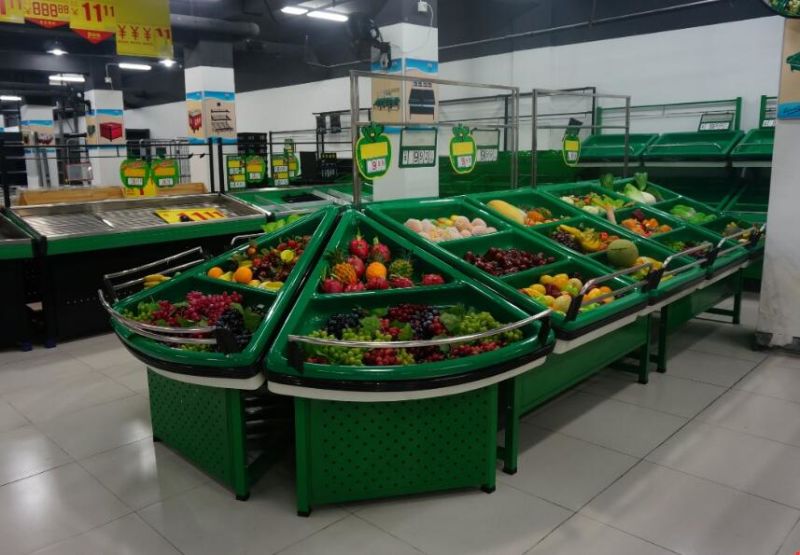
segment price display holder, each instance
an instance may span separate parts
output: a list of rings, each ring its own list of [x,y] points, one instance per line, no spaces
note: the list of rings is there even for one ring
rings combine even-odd
[[[178,160],[174,159],[160,159],[152,161],[151,168],[151,172],[152,178],[157,188],[171,188],[178,184],[180,174],[180,170]]]
[[[401,130],[400,149],[399,168],[435,167],[437,159],[437,148],[438,134],[437,129],[433,128],[427,129],[416,128],[412,129],[405,128]]]
[[[356,157],[359,173],[366,179],[374,179],[384,176],[388,171],[391,163],[392,151],[390,140],[383,132],[384,128],[379,124],[373,123],[362,129],[362,136],[358,141],[356,145]]]
[[[284,157],[282,156],[272,156],[271,163],[273,185],[277,187],[286,186],[290,185],[289,168]]]
[[[474,169],[477,163],[477,149],[475,141],[469,128],[463,125],[459,125],[453,128],[453,136],[450,141],[449,154],[451,165],[455,172],[462,175],[471,173]]]
[[[237,190],[246,188],[247,180],[246,182],[245,163],[244,158],[236,155],[229,155],[226,159],[226,171],[228,178],[228,188],[232,190]]]
[[[267,166],[266,161],[261,155],[250,155],[245,158],[245,180],[247,184],[259,184],[263,182],[266,176],[266,170]]]
[[[477,163],[493,163],[498,161],[499,157],[500,133],[499,129],[474,129],[472,134],[477,146]]]
[[[723,113],[706,113],[702,114],[698,130],[699,132],[708,131],[728,131],[733,129],[734,119],[734,113],[730,112],[725,112]]]

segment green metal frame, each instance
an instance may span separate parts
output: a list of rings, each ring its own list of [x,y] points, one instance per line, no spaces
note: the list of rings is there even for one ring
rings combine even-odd
[[[632,117],[636,111],[646,111],[661,108],[665,109],[692,106],[704,106],[713,107],[717,105],[721,105],[734,104],[734,130],[740,130],[741,126],[741,117],[743,100],[741,96],[731,99],[710,100],[702,101],[686,102],[655,104],[631,106],[630,109]],[[604,114],[613,111],[624,111],[625,107],[619,107],[605,108],[598,106],[596,112],[596,124],[602,128]]]

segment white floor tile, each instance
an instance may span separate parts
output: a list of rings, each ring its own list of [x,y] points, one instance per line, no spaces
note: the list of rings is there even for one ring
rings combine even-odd
[[[136,371],[146,374],[146,366],[140,361],[133,358],[129,360],[124,360],[118,363],[98,370],[101,373],[113,379],[130,374]]]
[[[775,552],[800,515],[799,511],[667,468],[643,462],[590,503],[582,512],[588,516],[631,534],[685,555],[705,555],[712,554],[739,555],[770,554]]]
[[[769,356],[767,361],[765,361],[764,366],[778,366],[790,368],[796,368],[800,369],[800,355],[782,351],[769,351]]]
[[[697,419],[731,429],[760,436],[800,447],[800,404],[761,395],[740,391],[732,390],[721,397],[710,407],[699,415]]]
[[[18,349],[6,349],[0,350],[0,367],[9,364],[19,362],[25,362],[29,364],[35,364],[35,361],[52,355],[57,351],[54,349],[48,349],[41,346],[36,346],[30,351],[21,351]]]
[[[723,387],[693,381],[657,373],[651,373],[648,385],[639,384],[634,377],[611,370],[607,370],[588,381],[580,388],[585,392],[608,397],[640,406],[688,418],[693,417],[726,391]]]
[[[32,426],[26,426],[12,430],[0,433],[0,485],[31,476],[72,461],[71,457],[47,437]]]
[[[684,424],[687,420],[681,417],[655,411],[631,404],[579,392],[526,419],[533,424],[634,456],[644,456]]]
[[[796,555],[800,550],[800,522],[798,522],[792,531],[785,540],[781,548],[776,555]]]
[[[131,514],[88,532],[52,545],[35,552],[35,555],[179,555],[181,554],[135,514]]]
[[[669,359],[667,373],[673,376],[691,379],[698,381],[725,387],[730,387],[744,376],[758,364],[757,362],[691,350],[674,351],[678,354]]]
[[[125,348],[114,333],[70,342],[59,346],[76,358],[80,360],[96,370],[103,370],[107,368],[131,362],[136,360]]]
[[[12,430],[29,424],[29,421],[13,407],[5,401],[0,400],[0,432]]]
[[[755,331],[753,327],[742,325],[723,324],[705,320],[694,320],[671,336],[668,344],[672,354],[686,349],[756,362],[764,360],[768,354],[763,351],[754,351],[752,347]]]
[[[181,493],[206,482],[209,478],[160,444],[155,444],[148,438],[102,453],[81,461],[81,465],[128,505],[136,509],[140,509],[174,495]]]
[[[78,411],[65,416],[37,424],[37,426],[67,452],[77,459],[83,458],[149,437],[152,433],[147,400],[139,396],[134,396]]]
[[[330,555],[334,554],[351,555],[418,555],[422,553],[410,545],[398,539],[357,517],[351,515],[279,553],[283,555]]]
[[[145,394],[148,393],[148,383],[146,370],[142,367],[126,374],[113,378],[114,380],[131,390],[141,394]]]
[[[507,554],[520,554],[530,548],[560,523],[570,516],[570,512],[557,506],[509,487],[499,482],[497,490],[489,495],[479,491],[473,491],[421,496],[368,503],[356,511],[357,515],[430,555]]]
[[[53,419],[78,410],[132,396],[134,392],[109,378],[95,372],[70,378],[55,379],[47,385],[39,385],[17,390],[4,396],[5,400],[31,421],[35,423]]]
[[[800,509],[800,481],[797,476],[800,465],[800,448],[787,445],[751,435],[694,421],[649,456],[648,460],[747,492],[795,507]]]
[[[735,386],[736,389],[779,398],[800,403],[800,367],[777,366],[775,363],[758,367]]]
[[[636,463],[639,459],[557,433],[544,430],[523,421],[521,427],[520,454],[517,475],[498,474],[498,479],[516,488],[576,511]]]
[[[669,555],[673,552],[605,525],[577,513],[525,555]]]
[[[282,476],[278,479],[265,475],[248,502],[235,501],[233,493],[211,483],[199,487],[142,510],[139,514],[183,553],[216,555],[230,553],[273,553],[290,546],[347,516],[346,512],[337,508],[316,508],[308,518],[297,517],[296,512],[293,485]]]
[[[8,484],[0,488],[0,535],[3,555],[10,555],[30,552],[95,528],[127,514],[130,510],[76,463],[72,463],[29,478]]]
[[[50,355],[30,361],[18,361],[0,367],[0,396],[22,389],[31,387],[46,386],[55,380],[86,375],[92,372],[92,368],[86,364],[72,357],[66,352],[55,349]]]

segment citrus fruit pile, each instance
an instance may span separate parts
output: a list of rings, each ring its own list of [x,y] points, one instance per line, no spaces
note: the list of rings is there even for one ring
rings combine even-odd
[[[520,290],[558,313],[566,313],[575,297],[579,295],[584,285],[578,273],[571,275],[564,273],[553,276],[547,275],[541,276],[538,282]],[[612,292],[611,287],[604,286],[592,288],[584,294],[584,302],[593,300],[601,296]],[[589,311],[598,308],[604,304],[612,303],[615,297],[607,297],[596,303],[590,303],[583,306],[580,311]]]
[[[215,266],[208,270],[207,275],[213,278],[273,291],[279,290],[283,285],[307,246],[311,236],[295,236],[282,239],[276,246],[259,249],[257,245],[253,243],[235,254],[221,266]]]

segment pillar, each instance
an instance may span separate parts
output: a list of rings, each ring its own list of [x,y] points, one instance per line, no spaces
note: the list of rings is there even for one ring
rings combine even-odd
[[[30,147],[37,146],[41,148],[25,148],[27,180],[28,187],[32,189],[47,188],[59,185],[58,169],[55,150],[52,146],[55,142],[55,130],[53,118],[53,107],[48,105],[32,104],[26,104],[20,107],[20,128],[23,144]]]
[[[434,123],[438,118],[438,86],[432,86],[435,100],[428,114],[428,109],[420,110],[412,101],[413,109],[408,100],[417,97],[417,93],[411,94],[417,87],[414,83],[372,79],[372,120],[384,124],[386,133],[390,139],[393,153],[389,171],[385,176],[374,180],[373,193],[375,200],[439,196],[439,182],[438,155],[434,154],[434,167],[400,167],[402,154],[400,148],[402,127],[393,124],[404,120],[416,123]],[[422,14],[418,10],[419,2],[415,0],[399,0],[388,3],[376,19],[384,41],[391,44],[391,66],[387,68],[382,64],[377,52],[373,53],[372,71],[434,77],[438,76],[438,33],[436,17],[438,10],[437,0],[428,0],[428,11]],[[399,109],[376,109],[380,99],[390,98],[396,95],[400,98]],[[439,140],[449,136],[446,129],[439,133]]]
[[[106,89],[93,89],[86,91],[84,97],[90,107],[87,112],[84,124],[87,135],[87,143],[92,171],[92,185],[99,186],[122,186],[120,175],[120,165],[126,157],[126,142],[124,120],[123,91]]]
[[[236,140],[235,86],[233,64],[233,47],[231,43],[208,41],[201,41],[185,51],[185,79],[187,122],[187,135],[191,144],[207,144],[209,138],[220,139],[226,144],[234,144]],[[209,157],[191,157],[190,164],[192,181],[205,183],[207,187],[211,181]]]
[[[800,50],[800,19],[787,19],[785,23],[783,51],[780,60],[782,68],[776,127],[768,212],[768,226],[757,335],[758,342],[763,346],[776,346],[800,350],[800,294],[797,289],[800,282],[800,260],[796,238],[797,230],[797,177],[800,173],[800,159],[797,155],[797,146],[800,142],[800,73],[793,71],[786,59]]]

